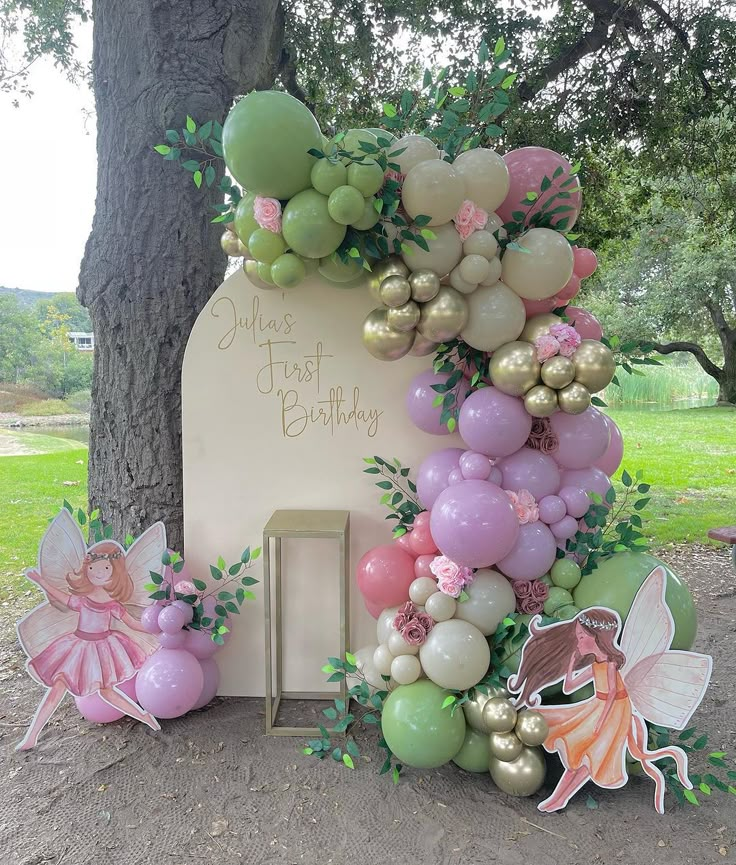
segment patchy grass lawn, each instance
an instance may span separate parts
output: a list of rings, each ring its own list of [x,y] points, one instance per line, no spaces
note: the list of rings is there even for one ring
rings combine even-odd
[[[708,528],[736,524],[736,408],[696,408],[662,412],[631,409],[607,409],[620,428],[625,442],[623,466],[631,472],[642,468],[646,481],[652,485],[647,531],[653,536],[654,545],[686,542],[709,543],[706,536]]]

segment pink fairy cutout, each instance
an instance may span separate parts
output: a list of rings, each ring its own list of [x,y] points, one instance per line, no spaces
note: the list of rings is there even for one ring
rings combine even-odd
[[[474,204],[471,200],[465,199],[453,220],[457,231],[464,242],[474,231],[483,229],[486,225],[488,221],[488,213]]]
[[[543,627],[538,616],[529,622],[530,637],[523,647],[518,673],[508,679],[508,689],[517,695],[516,704],[533,708],[543,715],[550,729],[543,747],[550,753],[557,753],[565,770],[553,793],[537,807],[545,813],[565,808],[571,797],[590,781],[603,788],[621,788],[628,780],[626,752],[641,763],[642,770],[655,783],[655,807],[660,814],[664,811],[665,778],[656,762],[667,756],[674,760],[678,779],[686,789],[693,789],[688,776],[688,756],[679,746],[649,749],[646,721],[677,730],[684,729],[705,695],[712,671],[712,658],[698,653],[670,649],[676,626],[665,599],[666,571],[659,566],[650,573],[636,595],[623,629],[619,613],[601,606],[582,610],[574,619]],[[540,692],[561,680],[566,695],[592,682],[594,695],[574,704],[540,705]]]
[[[46,689],[29,729],[17,749],[24,750],[34,747],[40,734],[67,692],[76,697],[98,694],[105,703],[156,730],[160,729],[156,720],[118,687],[135,676],[145,660],[160,645],[155,637],[145,632],[140,620],[141,611],[152,603],[145,588],[151,571],[159,571],[166,546],[165,527],[157,522],[135,541],[127,551],[115,541],[105,540],[87,547],[80,528],[65,508],[52,520],[41,541],[37,567],[27,570],[25,575],[42,589],[47,599],[19,621],[17,628],[19,642],[28,659],[26,666],[29,675]]]
[[[280,233],[282,228],[281,218],[282,210],[280,202],[276,199],[256,196],[254,202],[253,216],[260,227],[274,233]]]

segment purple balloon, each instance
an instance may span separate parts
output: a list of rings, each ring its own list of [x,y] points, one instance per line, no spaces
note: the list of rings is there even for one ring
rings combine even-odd
[[[161,631],[168,634],[177,634],[188,622],[186,614],[179,608],[172,604],[165,607],[159,611],[158,620],[158,624]]]
[[[198,700],[193,709],[200,709],[209,703],[215,696],[219,687],[220,677],[220,672],[216,662],[213,658],[201,659],[200,664],[204,679],[203,687]]]
[[[594,462],[594,466],[601,470],[610,477],[614,474],[620,466],[623,458],[623,441],[621,433],[618,427],[610,417],[604,415],[610,434],[610,441],[608,447],[603,455]]]
[[[151,605],[144,608],[141,615],[141,624],[145,631],[150,634],[156,634],[160,633],[160,628],[158,622],[158,618],[161,608],[155,605]]]
[[[591,466],[605,453],[610,441],[610,434],[605,415],[592,406],[578,416],[559,411],[550,418],[550,426],[558,441],[558,446],[553,455],[557,463],[564,468],[573,469],[582,469]]]
[[[192,621],[193,617],[193,606],[185,601],[179,600],[174,600],[171,605],[171,606],[176,608],[182,611],[186,618],[186,624]]]
[[[549,525],[562,519],[567,514],[567,509],[564,500],[557,495],[549,495],[544,497],[538,502],[539,518],[545,523]]]
[[[451,375],[444,373],[436,373],[430,369],[417,375],[410,383],[405,402],[410,419],[422,431],[435,435],[448,435],[450,431],[445,424],[441,424],[442,404],[433,407],[433,402],[439,393],[432,389],[432,385],[445,384]],[[465,400],[466,388],[465,382],[461,381],[456,391],[456,405],[459,409]]]
[[[459,466],[464,479],[469,480],[488,480],[491,473],[492,467],[491,463],[488,457],[483,454],[471,451],[467,451],[460,457]]]
[[[439,494],[431,511],[430,530],[433,538],[442,553],[456,563],[468,567],[477,568],[490,566],[508,554],[514,545],[519,532],[518,520],[507,494],[497,486],[487,481],[467,480],[449,487]]]
[[[159,637],[160,646],[167,649],[179,649],[185,646],[187,632],[182,629],[173,633],[169,633],[163,632]]]
[[[490,482],[498,486],[501,486],[503,478],[501,470],[497,466],[493,466],[490,474],[488,478],[489,482]]]
[[[503,457],[512,454],[524,445],[531,431],[532,419],[525,409],[522,401],[506,394],[494,387],[486,387],[473,393],[469,396],[460,410],[458,428],[461,436],[471,450],[477,451],[491,457]]]
[[[575,486],[563,486],[559,492],[559,496],[565,503],[567,512],[571,517],[580,518],[586,514],[591,504],[591,501],[586,491],[579,487]]]
[[[453,485],[461,482],[465,479],[461,470],[458,468],[452,470],[448,476],[448,481],[449,485]]]
[[[185,634],[184,649],[189,652],[196,658],[200,660],[209,659],[217,652],[220,647],[212,640],[211,633],[208,631],[189,629]]]
[[[168,649],[162,648],[148,658],[140,669],[137,676],[136,690],[139,704],[157,718],[176,718],[191,710],[199,699],[204,683],[204,676],[198,659],[184,649]]]
[[[592,467],[591,468],[572,470],[567,470],[562,473],[562,487],[573,486],[583,489],[586,493],[590,491],[596,492],[605,500],[606,493],[611,486],[610,478],[599,469]],[[592,503],[589,501],[588,506]]]
[[[420,464],[417,474],[417,493],[419,500],[425,508],[430,509],[441,492],[449,486],[449,475],[452,470],[459,468],[459,460],[465,450],[459,448],[447,448],[435,452],[429,456]]]
[[[554,459],[535,449],[525,447],[500,461],[498,465],[503,475],[503,488],[508,490],[517,491],[524,489],[528,490],[534,497],[538,501],[546,496],[556,494],[560,486],[560,474],[558,466]]]
[[[578,530],[578,521],[573,516],[567,515],[560,520],[548,526],[557,540],[565,540],[574,537]]]
[[[507,555],[496,563],[496,568],[510,579],[526,581],[539,578],[549,571],[556,559],[557,543],[554,536],[550,530],[543,522],[538,521],[521,525],[515,545]]]
[[[75,704],[81,715],[87,720],[97,724],[109,723],[119,720],[124,717],[124,713],[104,701],[98,693],[75,697]],[[115,689],[122,692],[133,700],[136,700],[136,676],[116,685]]]

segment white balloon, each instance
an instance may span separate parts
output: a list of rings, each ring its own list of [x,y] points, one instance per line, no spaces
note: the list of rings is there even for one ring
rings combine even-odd
[[[460,270],[460,264],[451,271],[449,278],[449,282],[452,287],[463,294],[470,295],[476,290],[478,283],[468,283],[463,277]]]
[[[515,341],[525,327],[526,315],[524,304],[517,294],[501,282],[497,282],[494,286],[479,286],[467,299],[469,310],[468,321],[460,336],[469,346],[482,351],[492,351],[509,342]]]
[[[420,647],[407,643],[399,632],[394,631],[389,635],[387,644],[389,652],[396,658],[403,655],[417,655]]]
[[[388,151],[388,161],[398,165],[400,173],[405,175],[416,165],[425,161],[439,159],[439,150],[433,142],[424,136],[416,135],[407,135],[395,142]],[[402,154],[397,152],[403,150]]]
[[[391,671],[391,664],[393,660],[393,656],[389,650],[386,644],[381,644],[376,649],[373,656],[373,662],[379,674],[389,676]]]
[[[395,657],[391,665],[391,677],[400,685],[406,685],[414,682],[421,676],[422,668],[419,659],[413,655],[404,655]]]
[[[360,649],[354,652],[357,670],[361,673],[370,686],[374,689],[382,689],[384,683],[381,678],[373,663],[373,656],[377,647],[374,643]],[[355,673],[346,673],[346,681],[348,688],[352,688],[363,680]]]
[[[486,286],[491,286],[496,284],[500,280],[502,269],[502,264],[499,257],[495,257],[489,260],[489,272],[487,277],[481,281],[481,285]]]
[[[439,591],[427,598],[425,605],[425,610],[436,622],[440,622],[448,620],[454,616],[457,604],[455,599]]]
[[[377,640],[379,644],[386,643],[392,631],[394,631],[393,622],[399,608],[398,606],[384,609],[380,614],[377,620],[376,625]]]
[[[467,255],[480,255],[489,260],[493,259],[497,254],[499,248],[496,240],[491,231],[483,229],[473,232],[465,241],[463,245],[463,252]]]
[[[484,210],[491,212],[501,205],[509,192],[510,180],[508,169],[502,157],[493,150],[484,148],[477,148],[463,152],[457,156],[453,165],[464,181],[466,197]]]
[[[546,228],[534,228],[519,237],[518,242],[524,251],[507,248],[502,261],[502,281],[521,297],[530,300],[539,300],[552,297],[565,286],[572,276],[574,260],[572,248],[564,235],[552,229]]]
[[[490,271],[490,263],[488,259],[479,254],[466,254],[458,266],[459,271],[462,278],[469,283],[474,284],[478,284],[487,278]]]
[[[437,623],[432,629],[420,650],[420,660],[427,677],[441,687],[451,689],[464,690],[477,684],[487,672],[490,662],[490,650],[486,638],[476,626],[459,618]]]
[[[473,582],[464,588],[469,599],[457,605],[455,618],[474,624],[486,637],[494,634],[498,626],[504,618],[515,610],[516,598],[509,580],[494,569],[481,569],[476,572]]]
[[[438,591],[437,581],[429,577],[421,577],[414,580],[409,587],[409,597],[412,602],[419,605],[424,605],[429,597]]]

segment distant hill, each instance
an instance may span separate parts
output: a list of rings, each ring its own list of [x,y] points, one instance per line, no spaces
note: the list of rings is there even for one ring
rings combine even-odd
[[[34,306],[37,301],[41,299],[50,297],[52,293],[0,286],[0,295],[14,295],[22,306],[27,307]]]
[[[57,311],[65,315],[68,328],[72,331],[91,332],[92,326],[88,311],[80,305],[74,292],[60,292],[54,293],[11,288],[0,286],[0,298],[4,296],[14,297],[19,306],[25,310],[33,311],[42,320],[47,317],[49,306],[53,306]]]

